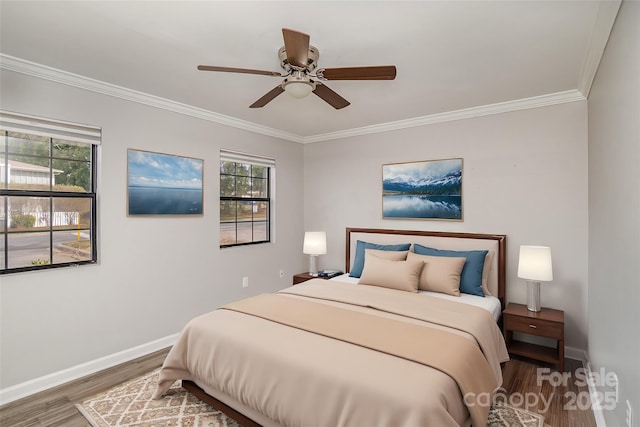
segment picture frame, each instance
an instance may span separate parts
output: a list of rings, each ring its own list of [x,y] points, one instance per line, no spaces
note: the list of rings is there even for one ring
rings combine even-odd
[[[134,149],[127,149],[127,216],[148,215],[203,215],[203,173],[204,161],[201,159]]]
[[[382,205],[383,219],[410,219],[463,221],[463,158],[452,158],[412,162],[383,164],[382,169]]]

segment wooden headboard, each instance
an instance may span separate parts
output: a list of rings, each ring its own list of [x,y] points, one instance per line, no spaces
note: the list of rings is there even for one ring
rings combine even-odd
[[[345,272],[349,272],[355,256],[355,249],[357,240],[380,244],[409,243],[416,243],[440,249],[465,250],[489,250],[494,252],[489,278],[489,289],[499,298],[502,308],[505,308],[506,257],[506,235],[451,232],[420,231],[364,228],[346,228],[346,249]]]

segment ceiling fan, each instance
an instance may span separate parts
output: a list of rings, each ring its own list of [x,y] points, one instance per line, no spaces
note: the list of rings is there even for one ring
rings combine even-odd
[[[348,101],[329,88],[322,82],[332,80],[393,80],[396,76],[396,67],[392,65],[386,66],[376,66],[329,68],[317,68],[319,53],[317,48],[309,44],[310,36],[297,31],[283,28],[284,46],[279,49],[278,54],[284,73],[279,72],[239,68],[199,65],[197,70],[265,75],[284,78],[280,84],[252,104],[249,108],[261,108],[285,91],[297,98],[303,98],[312,92],[336,109],[340,109],[350,105]]]

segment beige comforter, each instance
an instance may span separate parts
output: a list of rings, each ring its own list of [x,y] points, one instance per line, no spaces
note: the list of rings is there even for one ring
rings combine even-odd
[[[194,319],[188,324],[164,363],[156,396],[162,395],[175,379],[192,379],[205,388],[220,391],[281,425],[294,426],[373,426],[377,425],[410,426],[455,426],[467,423],[469,414],[458,382],[442,371],[411,360],[309,332],[232,310],[218,310]],[[414,294],[376,287],[347,285],[319,280],[313,280],[282,291],[283,298],[299,299],[346,308],[350,310],[440,331],[448,331],[474,343],[483,353],[487,363],[474,362],[467,370],[476,368],[492,379],[487,394],[502,383],[499,363],[509,358],[501,334],[491,315],[482,309]],[[436,348],[446,355],[442,342],[415,342],[416,348],[426,350]],[[487,408],[473,408],[475,426],[483,425],[478,414],[486,414]]]

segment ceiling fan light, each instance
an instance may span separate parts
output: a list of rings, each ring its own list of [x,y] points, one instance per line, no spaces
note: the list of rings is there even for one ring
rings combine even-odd
[[[284,90],[290,95],[295,98],[303,98],[309,95],[314,89],[313,83],[306,81],[290,81],[285,83]]]

